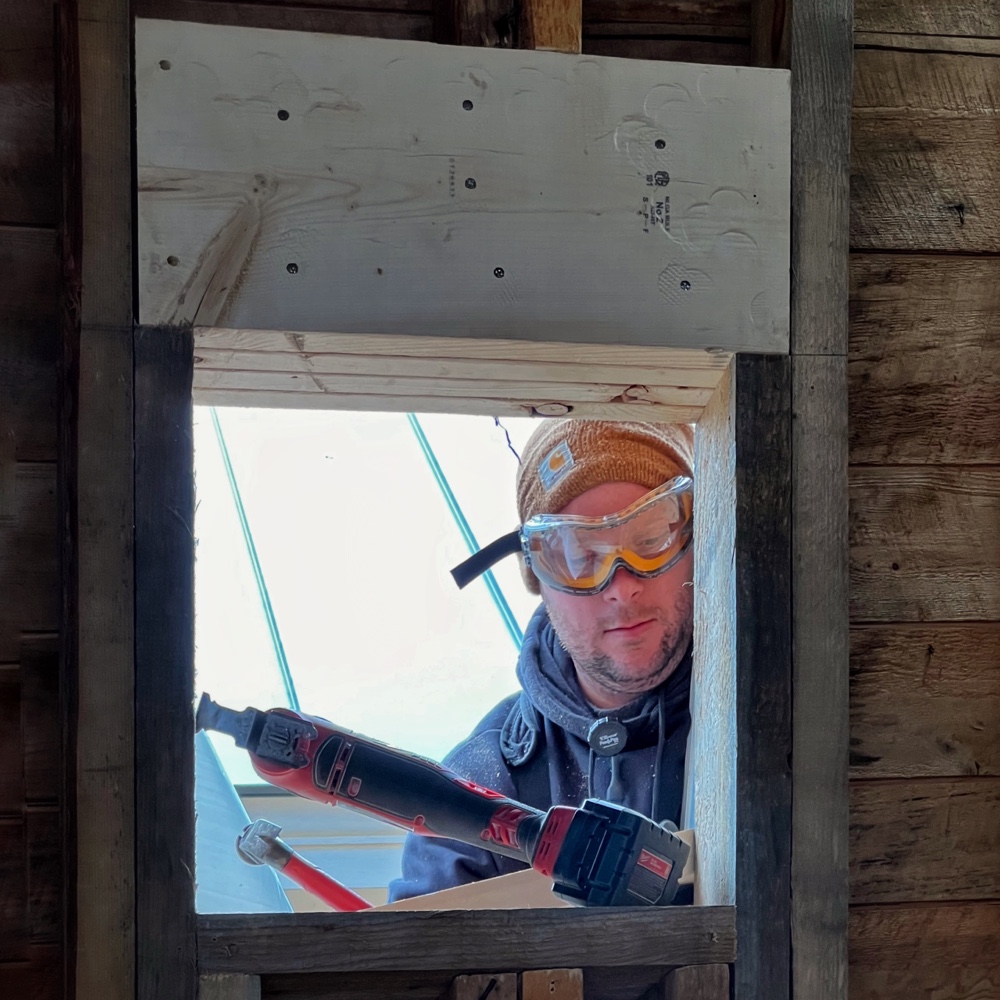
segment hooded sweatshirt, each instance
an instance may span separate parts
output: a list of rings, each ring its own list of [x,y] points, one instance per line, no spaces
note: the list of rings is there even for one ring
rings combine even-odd
[[[617,710],[599,710],[589,704],[579,688],[572,659],[559,643],[543,604],[528,624],[517,667],[521,691],[499,703],[445,759],[444,764],[461,776],[542,811],[554,805],[578,806],[588,797],[610,800],[660,821],[680,822],[686,744],[690,727],[689,700],[691,665],[690,648],[666,682]],[[402,877],[389,884],[389,900],[394,901],[521,870],[528,867],[516,860],[452,840],[410,835],[403,846]],[[623,751],[613,757],[593,755],[586,738],[595,721],[606,716],[622,722],[628,733]]]

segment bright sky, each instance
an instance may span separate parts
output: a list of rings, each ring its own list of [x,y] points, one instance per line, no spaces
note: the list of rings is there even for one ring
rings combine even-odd
[[[503,697],[515,690],[516,649],[482,579],[459,592],[448,571],[469,553],[404,414],[222,408],[217,410],[302,710],[403,749],[440,759]],[[288,704],[208,408],[195,408],[196,522],[196,690],[233,709],[265,708]],[[517,526],[513,484],[517,460],[491,417],[420,415],[424,431],[480,545]],[[493,570],[522,629],[538,602],[522,585],[512,556]],[[243,752],[227,737],[213,734],[213,742],[234,784],[258,781]],[[536,422],[526,418],[501,421],[519,454]]]

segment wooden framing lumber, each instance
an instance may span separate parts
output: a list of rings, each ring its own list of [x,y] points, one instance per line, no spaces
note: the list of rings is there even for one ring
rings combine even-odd
[[[782,352],[787,348],[788,226],[787,74],[777,71],[568,57],[557,53],[426,47],[416,43],[139,20],[136,24],[140,243],[140,312],[142,323],[275,330],[567,341]],[[600,116],[562,113],[565,88],[584,88]],[[263,59],[283,81],[262,103],[255,64]]]
[[[286,333],[281,332],[208,329],[195,332],[195,401],[239,405],[262,404],[386,411],[397,410],[526,416],[565,414],[688,422],[697,420],[726,371],[731,356],[723,352],[585,344],[565,345],[487,339]]]
[[[734,1000],[783,1000],[790,996],[792,805],[792,514],[791,366],[789,357],[741,355],[736,358],[734,403],[736,500],[735,542],[737,751],[736,756],[736,907],[740,957],[734,968]]]
[[[569,53],[580,53],[582,44],[582,0],[522,0],[520,9],[521,25],[519,40],[520,47],[524,48]]]
[[[191,379],[193,353],[190,330],[147,330],[137,329],[134,348],[135,422],[135,711],[139,738],[135,750],[136,786],[136,913],[138,997],[160,1000],[195,1000],[197,985],[195,946],[195,820],[192,781],[178,781],[178,774],[194,775],[194,724],[190,694],[194,689],[194,486]],[[186,690],[186,700],[176,696]]]
[[[63,675],[69,683],[67,703],[72,796],[70,829],[77,848],[71,866],[69,942],[76,996],[132,997],[136,992],[134,729],[133,445],[132,270],[131,16],[125,0],[71,0],[61,7],[63,147],[67,150],[65,185],[68,222],[63,252],[67,275],[65,392],[60,460],[64,482],[62,522],[67,535],[63,577],[66,613]]]
[[[672,970],[665,978],[663,984],[663,1000],[730,1000],[730,970],[728,965],[693,966]]]
[[[601,908],[592,910],[571,908],[489,911],[371,912],[354,914],[208,915],[199,916],[198,949],[200,972],[274,973],[362,971],[370,969],[422,971],[445,968],[501,971],[596,965],[605,966],[715,964],[735,961],[735,911],[730,907],[681,907],[669,909]]]
[[[851,115],[853,72],[853,0],[790,0],[790,58],[793,81],[792,120],[792,156],[791,417],[791,539],[792,769],[790,987],[795,1000],[847,1000],[849,657],[848,571],[847,398],[849,201],[851,186]]]

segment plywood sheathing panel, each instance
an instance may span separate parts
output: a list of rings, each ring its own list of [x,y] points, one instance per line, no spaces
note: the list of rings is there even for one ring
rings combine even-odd
[[[430,51],[417,44],[140,21],[137,27],[141,321],[239,328],[467,336],[785,351],[787,347],[787,75],[779,71],[658,64],[544,53],[449,47]],[[708,151],[705,135],[726,138]]]

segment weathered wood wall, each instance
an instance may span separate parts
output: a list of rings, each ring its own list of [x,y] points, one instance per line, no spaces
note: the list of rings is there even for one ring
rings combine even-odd
[[[3,6],[3,28],[0,32],[0,586],[0,981],[9,995],[46,999],[63,995],[63,806],[58,633],[60,621],[57,514],[57,360],[59,353],[59,263],[56,228],[59,210],[55,138],[55,32],[52,6],[36,0],[10,0]]]
[[[1000,216],[997,119],[1000,90],[1000,10],[995,2],[948,4],[921,0],[856,0],[856,72],[852,193],[852,327],[850,344],[852,611],[852,848],[851,995],[856,999],[932,996],[937,1000],[980,1000],[1000,994],[1000,580]],[[57,642],[60,621],[57,518],[58,186],[55,143],[53,10],[37,0],[7,0],[0,43],[0,377],[0,872],[0,979],[21,995],[42,998],[63,995],[63,765]],[[584,0],[584,52],[740,64],[750,62],[750,3],[736,0]],[[359,0],[255,3],[230,0],[138,0],[137,14],[420,39],[439,37],[432,0]]]
[[[976,1000],[1000,996],[1000,348],[1000,165],[997,124],[1000,104],[1000,8],[994,3],[943,4],[914,0],[857,0],[852,166],[852,314],[849,363],[851,529],[851,1000],[932,997],[938,1000]]]

